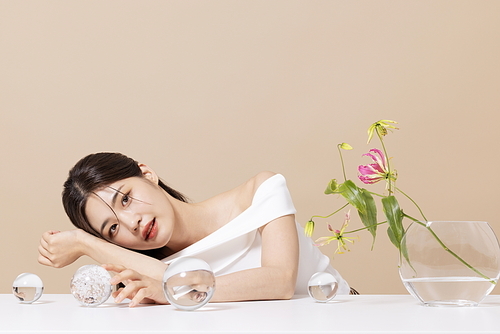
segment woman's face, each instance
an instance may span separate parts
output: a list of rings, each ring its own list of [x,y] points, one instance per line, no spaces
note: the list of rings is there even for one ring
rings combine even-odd
[[[124,247],[137,250],[143,250],[159,248],[165,246],[171,238],[174,222],[174,213],[169,199],[165,191],[159,187],[155,181],[146,177],[133,177],[121,180],[95,192],[89,196],[85,209],[90,225],[101,234],[103,238],[111,242]]]

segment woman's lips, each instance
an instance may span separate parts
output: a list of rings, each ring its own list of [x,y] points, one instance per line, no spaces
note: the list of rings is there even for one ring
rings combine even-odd
[[[150,239],[152,239],[156,236],[158,229],[157,230],[157,225],[155,220],[154,218],[151,222],[146,225],[143,234],[143,236],[146,241]]]

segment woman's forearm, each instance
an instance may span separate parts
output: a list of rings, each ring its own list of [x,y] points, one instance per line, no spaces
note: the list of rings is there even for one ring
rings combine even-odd
[[[84,254],[90,257],[101,264],[107,263],[120,265],[134,270],[157,280],[162,280],[164,271],[168,266],[164,263],[151,257],[129,250],[90,235],[86,235],[81,241]]]
[[[216,290],[212,300],[214,302],[235,301],[258,300],[291,299],[295,291],[296,275],[292,270],[286,271],[280,268],[266,267],[245,270],[226,275],[220,276],[216,278]]]

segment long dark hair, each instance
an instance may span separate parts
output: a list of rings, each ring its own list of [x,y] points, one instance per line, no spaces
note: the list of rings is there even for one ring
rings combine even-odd
[[[132,177],[142,177],[142,172],[137,161],[120,153],[114,153],[105,152],[99,153],[91,154],[79,160],[70,171],[62,193],[62,200],[65,211],[74,226],[100,238],[104,238],[91,226],[85,213],[85,209],[87,201],[89,195],[98,190],[120,180]],[[186,196],[168,186],[159,179],[159,186],[172,196],[180,201],[187,202]],[[159,250],[140,251],[140,252],[157,258],[162,258],[164,252]]]

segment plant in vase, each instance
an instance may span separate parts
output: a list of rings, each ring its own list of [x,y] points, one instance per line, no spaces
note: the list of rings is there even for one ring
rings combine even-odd
[[[366,229],[373,236],[372,249],[374,244],[378,227],[387,223],[387,234],[393,245],[400,251],[400,274],[406,287],[410,293],[426,305],[477,305],[494,287],[500,275],[500,249],[495,234],[486,222],[444,222],[428,221],[419,205],[408,195],[396,186],[398,174],[391,164],[383,138],[392,130],[397,130],[397,122],[390,120],[382,120],[372,124],[368,130],[368,144],[376,134],[383,149],[373,148],[361,156],[371,158],[371,163],[358,166],[358,179],[367,186],[380,182],[386,182],[385,193],[379,194],[357,186],[353,181],[347,178],[343,158],[342,151],[354,149],[348,143],[337,144],[342,167],[343,182],[339,183],[336,179],[331,179],[324,194],[339,194],[347,202],[327,216],[313,215],[305,227],[305,233],[311,237],[315,227],[315,219],[326,219],[349,207],[353,207],[357,212],[363,227],[347,231],[351,218],[350,210],[346,212],[345,217],[340,229],[335,229],[331,224],[327,225],[331,235],[322,237],[316,240],[317,246],[323,246],[335,240],[338,244],[335,254],[341,254],[349,250],[348,243],[353,243],[356,237],[350,235]],[[402,210],[396,196],[403,196],[413,204],[421,219],[418,219]],[[385,220],[378,222],[376,198],[380,198]],[[406,228],[403,223],[406,219],[409,223]]]

